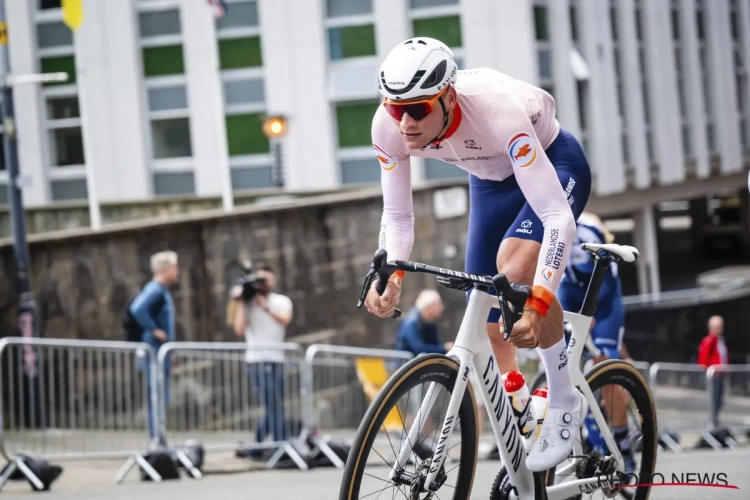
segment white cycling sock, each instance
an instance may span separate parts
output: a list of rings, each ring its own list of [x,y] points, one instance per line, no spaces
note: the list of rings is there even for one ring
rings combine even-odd
[[[564,337],[554,345],[546,349],[540,348],[536,348],[539,354],[545,369],[548,387],[548,400],[549,406],[559,408],[574,409],[577,405],[577,393],[573,386],[568,367],[567,345]]]

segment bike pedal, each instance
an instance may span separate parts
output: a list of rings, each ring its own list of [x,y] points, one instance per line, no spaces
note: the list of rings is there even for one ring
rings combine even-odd
[[[438,283],[448,288],[456,289],[462,291],[466,291],[472,287],[472,283],[467,283],[464,279],[457,278],[438,276],[437,279]]]

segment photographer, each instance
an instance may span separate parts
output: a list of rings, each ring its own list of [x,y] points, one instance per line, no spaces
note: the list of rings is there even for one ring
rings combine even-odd
[[[292,302],[288,297],[273,292],[276,284],[276,278],[272,268],[268,264],[257,266],[254,273],[248,272],[240,284],[233,286],[231,297],[234,303],[233,329],[238,336],[244,336],[248,345],[245,358],[248,365],[248,375],[259,400],[265,407],[265,411],[257,426],[257,443],[263,442],[268,434],[272,433],[274,441],[280,442],[286,440],[284,409],[284,367],[285,355],[283,351],[273,350],[259,350],[251,348],[253,343],[281,343],[285,342],[286,326],[292,321]]]

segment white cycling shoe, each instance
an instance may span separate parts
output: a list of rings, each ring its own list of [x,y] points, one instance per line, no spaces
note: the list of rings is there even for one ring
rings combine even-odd
[[[572,410],[548,406],[541,429],[526,460],[526,467],[533,472],[542,472],[556,466],[568,457],[571,452],[580,427],[588,410],[588,404],[583,394],[576,391],[579,400],[576,409]]]

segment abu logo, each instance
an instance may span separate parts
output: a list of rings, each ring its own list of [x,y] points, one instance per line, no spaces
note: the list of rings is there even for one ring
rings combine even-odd
[[[545,267],[541,272],[542,278],[546,281],[550,283],[554,282],[556,275],[556,274],[555,270]]]
[[[521,224],[521,228],[516,229],[516,233],[532,234],[534,232],[531,228],[533,224],[533,222],[527,219],[528,220],[524,220]]]
[[[377,159],[379,160],[381,166],[385,171],[389,171],[393,170],[396,166],[396,160],[386,153],[379,147],[373,143],[373,149],[375,150]]]

